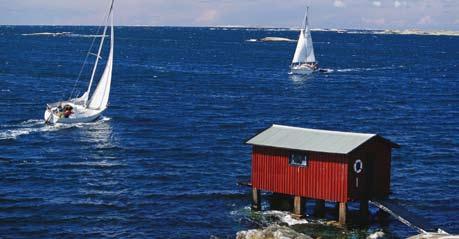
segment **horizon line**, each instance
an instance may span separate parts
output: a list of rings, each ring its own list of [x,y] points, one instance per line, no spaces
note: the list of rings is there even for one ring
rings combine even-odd
[[[263,26],[254,26],[232,25],[215,25],[205,26],[175,25],[150,25],[136,24],[134,25],[113,25],[116,27],[155,27],[159,28],[161,27],[168,28],[166,27],[175,28],[230,28],[241,29],[245,28],[254,29],[278,29],[295,30],[299,30],[301,27],[285,27]],[[381,28],[321,28],[311,28],[311,31],[324,30],[334,30],[338,31],[343,30],[356,30],[379,31],[387,31],[385,30],[394,31],[416,31],[433,32],[431,31],[440,32],[459,32],[459,30],[439,29],[431,29],[409,28],[402,29],[392,28],[383,29]],[[67,24],[63,25],[53,24],[0,24],[0,27],[9,26],[26,26],[53,27],[96,27],[101,25],[97,25],[81,24],[80,25],[74,24]]]

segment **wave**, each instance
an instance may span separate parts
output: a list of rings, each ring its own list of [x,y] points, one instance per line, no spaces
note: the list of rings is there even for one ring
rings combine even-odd
[[[20,34],[23,36],[51,36],[55,37],[58,36],[62,36],[72,34],[71,32],[40,32],[36,33],[30,33]]]
[[[280,211],[274,210],[269,211],[263,212],[263,215],[266,216],[277,219],[278,222],[284,223],[288,225],[289,226],[305,224],[309,224],[310,222],[305,219],[295,219],[293,215],[291,213],[287,212]]]
[[[110,162],[106,160],[101,160],[103,161],[90,161],[80,162],[70,163],[66,165],[72,166],[76,166],[93,167],[100,167],[104,168],[109,167],[118,167],[127,166],[125,165],[120,163],[116,163]]]
[[[20,34],[23,36],[43,36],[62,37],[77,37],[92,38],[96,37],[97,38],[103,37],[104,35],[90,34],[78,34],[70,32],[38,32],[36,33],[30,33]],[[106,38],[108,35],[105,35]]]
[[[97,35],[93,34],[95,35],[88,34],[90,35],[82,34],[70,34],[69,37],[75,37],[90,38],[99,38],[103,37],[104,35]],[[106,34],[105,37],[110,37],[107,35]]]

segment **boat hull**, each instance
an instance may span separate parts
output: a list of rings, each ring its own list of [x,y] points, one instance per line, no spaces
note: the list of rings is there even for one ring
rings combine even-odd
[[[317,68],[305,65],[301,65],[299,66],[292,66],[291,69],[291,73],[294,74],[308,75],[313,73],[316,69]]]
[[[44,114],[44,119],[46,124],[65,124],[86,123],[91,122],[97,120],[101,115],[104,110],[102,110],[82,109],[81,106],[74,106],[75,108],[75,113],[68,117],[64,117],[62,114],[58,112],[57,107],[51,108],[46,109],[45,113]]]

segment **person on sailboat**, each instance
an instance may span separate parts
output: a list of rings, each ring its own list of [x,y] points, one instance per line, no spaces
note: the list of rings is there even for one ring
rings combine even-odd
[[[309,62],[307,63],[306,63],[311,69],[316,70],[319,68],[318,63],[316,62]]]
[[[69,105],[65,105],[64,108],[63,115],[65,118],[69,118],[74,112],[73,111],[73,107]]]

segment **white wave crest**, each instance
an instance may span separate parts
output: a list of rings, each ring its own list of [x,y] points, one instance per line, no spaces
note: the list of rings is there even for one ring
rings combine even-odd
[[[272,216],[276,217],[279,221],[286,224],[290,226],[294,225],[303,224],[307,224],[310,222],[304,219],[296,219],[291,213],[287,212],[280,211],[274,210],[270,210],[272,211],[267,211],[262,213],[266,216]]]
[[[69,35],[73,33],[71,32],[40,32],[36,33],[30,33],[20,34],[23,36],[54,36],[52,37],[60,36]]]
[[[93,38],[100,38],[104,36],[104,35],[88,34],[78,34],[70,32],[40,32],[36,33],[30,33],[20,34],[23,36],[44,36],[63,37],[74,37]],[[106,38],[108,35],[105,35]]]
[[[79,162],[71,163],[68,165],[75,166],[81,166],[98,167],[111,167],[124,166],[123,164],[119,163],[110,162],[106,160],[101,160],[103,161],[91,161]]]

